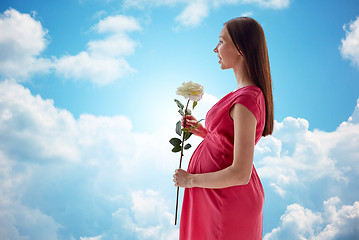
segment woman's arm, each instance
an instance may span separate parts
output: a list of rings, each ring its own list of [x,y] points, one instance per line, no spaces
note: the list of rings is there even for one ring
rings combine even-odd
[[[254,152],[256,127],[257,121],[252,112],[241,104],[235,104],[231,110],[230,115],[234,122],[234,157],[232,165],[224,169],[215,172],[200,174],[191,174],[181,169],[177,169],[173,176],[174,178],[175,186],[190,188],[194,187],[209,188],[222,188],[239,185],[244,185],[248,183],[250,179],[252,170]]]

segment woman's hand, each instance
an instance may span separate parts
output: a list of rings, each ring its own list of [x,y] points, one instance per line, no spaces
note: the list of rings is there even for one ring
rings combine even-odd
[[[205,127],[203,127],[203,125],[197,121],[197,119],[191,115],[187,115],[186,118],[186,128],[190,128],[196,126],[195,128],[189,129],[189,132],[193,133],[195,135],[200,137],[205,138],[207,134],[207,131]],[[184,128],[184,123],[185,119],[183,116],[182,121],[182,125]]]
[[[192,188],[192,174],[189,173],[181,169],[177,169],[176,171],[175,169],[175,173],[173,176],[173,182],[175,182],[175,186],[179,187],[188,188]]]

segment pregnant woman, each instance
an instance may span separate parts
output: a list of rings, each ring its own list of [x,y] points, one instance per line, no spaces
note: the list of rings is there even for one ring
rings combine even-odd
[[[273,128],[273,102],[271,76],[266,42],[263,30],[259,23],[250,17],[239,17],[226,22],[220,33],[219,42],[214,51],[218,56],[221,69],[233,69],[238,88],[221,99],[207,112],[205,127],[197,122],[198,128],[192,130],[193,134],[204,138],[191,157],[187,172],[178,168],[173,176],[174,186],[185,187],[180,224],[180,240],[262,240],[264,190],[253,163],[254,147],[262,136],[272,134]],[[189,115],[186,120],[186,127],[192,127],[197,121],[193,116]]]

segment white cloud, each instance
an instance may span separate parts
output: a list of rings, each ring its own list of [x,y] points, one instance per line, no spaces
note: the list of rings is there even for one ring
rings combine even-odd
[[[139,235],[139,239],[178,239],[178,231],[173,227],[174,219],[174,215],[169,212],[168,206],[169,204],[162,198],[158,192],[151,190],[141,191],[132,192],[132,204],[131,209],[134,214],[134,220],[137,224],[136,231]]]
[[[1,149],[0,152],[0,169],[1,167],[0,176],[0,239],[13,239],[17,240],[28,239],[33,239],[46,240],[50,238],[55,240],[58,237],[57,232],[62,226],[55,221],[51,216],[45,214],[38,209],[25,206],[19,201],[20,196],[18,193],[23,191],[24,187],[23,183],[28,179],[28,172],[17,169],[20,164],[14,164],[13,160],[6,156]],[[3,136],[1,136],[1,143],[4,143]]]
[[[289,7],[290,1],[291,0],[242,0],[241,2],[245,3],[249,3],[253,4],[253,3],[257,4],[262,7],[269,8],[277,9],[281,9]]]
[[[49,239],[57,239],[57,235],[68,240],[76,236],[86,239],[113,239],[117,235],[127,234],[137,236],[133,239],[166,239],[167,234],[176,237],[176,228],[172,227],[173,215],[168,212],[169,204],[161,195],[160,190],[175,198],[175,190],[171,177],[178,161],[177,156],[170,151],[171,147],[168,141],[172,135],[168,131],[151,134],[132,132],[132,122],[125,116],[108,117],[104,116],[82,115],[76,120],[68,111],[55,108],[52,100],[45,100],[38,96],[33,96],[28,89],[14,82],[6,81],[0,83],[0,168],[0,236],[7,236],[1,239]],[[109,222],[123,221],[123,215],[117,216],[112,215],[114,209],[130,210],[128,217],[134,224],[128,227],[115,225],[107,232]],[[151,207],[141,208],[142,202],[152,202]],[[136,189],[157,188],[156,192],[149,190],[135,190]],[[157,178],[152,178],[155,171]],[[152,214],[160,217],[155,219]],[[33,215],[31,222],[28,217]],[[128,199],[132,200],[129,206]]]
[[[314,183],[322,179],[330,179],[337,183],[346,185],[352,182],[358,182],[359,164],[356,160],[359,155],[359,150],[358,146],[359,138],[359,124],[355,123],[359,109],[358,106],[348,121],[343,123],[333,132],[326,132],[318,130],[312,131],[308,130],[309,124],[305,119],[287,117],[282,123],[276,122],[273,135],[262,139],[258,144],[256,148],[255,164],[261,178],[266,181],[283,197],[290,186],[304,187],[308,184]]]
[[[44,50],[48,43],[47,36],[47,30],[42,27],[41,23],[28,14],[23,14],[13,9],[8,9],[2,14],[0,14],[0,62],[0,75],[10,78],[16,78],[21,80],[25,80],[35,73],[39,73],[48,72],[52,62],[48,59],[41,58],[40,55]]]
[[[81,240],[88,240],[92,239],[111,240],[117,236],[121,236],[121,239],[134,239],[173,240],[178,239],[179,231],[178,233],[178,228],[173,225],[174,215],[168,211],[168,203],[159,192],[149,189],[142,191],[135,191],[131,193],[130,204],[130,208],[118,208],[112,215],[112,219],[113,225],[111,229],[94,238],[83,237]]]
[[[240,15],[244,17],[249,17],[253,15],[253,12],[249,11],[250,12],[245,12]]]
[[[356,20],[349,23],[349,30],[347,25],[345,24],[343,27],[344,30],[346,34],[346,38],[341,40],[342,44],[339,48],[343,57],[347,59],[351,60],[352,64],[358,67],[359,67],[359,15]]]
[[[333,197],[324,202],[324,212],[314,212],[309,209],[307,209],[298,204],[294,204],[287,206],[286,212],[281,218],[281,225],[275,228],[264,236],[264,240],[288,239],[289,238],[295,240],[301,240],[305,239],[312,240],[355,239],[359,234],[359,202],[357,201],[352,205],[343,205],[338,209],[340,201],[339,197]]]
[[[352,115],[348,118],[347,122],[344,122],[340,125],[343,126],[344,126],[348,124],[358,124],[359,122],[359,99],[357,99],[357,106],[356,104],[355,109]]]
[[[122,3],[124,8],[132,8],[143,9],[148,6],[149,7],[153,7],[168,6],[172,7],[176,5],[186,5],[182,11],[179,15],[175,17],[175,21],[179,23],[181,26],[190,27],[194,27],[200,25],[203,20],[208,16],[211,9],[214,8],[219,8],[223,5],[253,4],[257,5],[261,7],[273,9],[281,9],[289,7],[290,0],[193,0],[195,1],[187,0],[126,0]]]
[[[132,8],[143,9],[148,6],[150,7],[169,6],[175,6],[176,4],[187,3],[191,1],[187,0],[124,0],[123,3],[123,7],[126,8]]]
[[[103,239],[101,235],[100,236],[92,237],[80,237],[80,240],[102,240]]]
[[[106,38],[99,40],[94,40],[87,43],[87,50],[73,56],[70,55],[61,57],[55,61],[56,73],[67,78],[77,80],[89,80],[99,86],[108,84],[122,77],[126,74],[135,71],[127,62],[124,57],[128,55],[133,54],[138,43],[129,37],[127,33],[141,30],[139,23],[132,17],[122,15],[110,16],[100,21],[92,28],[100,34],[107,34]]]
[[[88,48],[88,52],[95,58],[106,58],[111,57],[111,59],[118,57],[129,55],[134,53],[135,49],[137,45],[134,41],[127,36],[125,35],[117,34],[119,35],[114,35],[105,39],[99,40],[91,41],[87,44]]]
[[[53,218],[43,213],[39,210],[26,207],[16,202],[8,202],[0,201],[0,239],[36,239],[41,240],[54,239],[58,239],[58,235],[57,233],[62,226],[55,222]]]
[[[68,79],[90,81],[99,86],[105,85],[119,79],[125,75],[135,71],[124,58],[127,56],[133,54],[139,43],[130,38],[129,33],[141,30],[140,25],[136,19],[130,16],[118,15],[108,17],[99,21],[92,29],[98,33],[104,35],[103,39],[89,41],[87,44],[87,49],[75,55],[66,55],[59,58],[54,57],[50,58],[42,58],[41,54],[46,48],[48,44],[48,37],[47,30],[42,27],[41,23],[32,16],[18,12],[14,9],[9,9],[0,15],[0,53],[0,74],[5,78],[12,78],[18,81],[26,80],[36,73],[48,73],[54,70],[60,76]]]
[[[198,1],[193,1],[188,4],[181,14],[176,17],[175,20],[184,26],[198,26],[204,18],[208,16],[209,8],[208,3],[207,3],[203,0],[196,0]]]
[[[33,97],[28,89],[26,89],[20,85],[12,83],[9,81],[0,82],[0,120],[1,124],[0,131],[1,139],[7,139],[2,141],[2,149],[6,149],[8,155],[24,161],[40,161],[44,159],[62,159],[65,161],[77,161],[80,157],[80,151],[75,147],[76,143],[72,136],[77,135],[76,123],[69,111],[54,109],[52,100],[44,100],[39,96]]]
[[[141,28],[139,24],[135,18],[127,16],[121,15],[118,15],[114,16],[110,16],[102,20],[100,20],[98,24],[93,27],[100,33],[108,33],[121,34],[127,32],[135,31],[137,30],[141,30]]]
[[[138,43],[131,39],[126,33],[136,31],[142,30],[139,24],[134,17],[119,15],[116,16],[111,16],[99,21],[99,23],[92,28],[96,31],[101,34],[110,34],[104,39],[91,41],[87,44],[88,48],[88,52],[95,57],[112,57],[114,58],[128,55],[133,54]]]
[[[62,57],[56,61],[56,72],[61,76],[68,79],[75,80],[79,80],[90,81],[99,86],[102,86],[110,83],[122,77],[126,74],[134,71],[127,62],[124,58],[98,57],[87,52],[82,52],[77,55],[73,56],[69,55]]]
[[[75,119],[70,112],[55,107],[52,100],[45,100],[38,96],[33,96],[27,88],[13,82],[7,81],[0,83],[0,169],[0,236],[8,236],[12,239],[23,239],[27,237],[39,239],[46,235],[67,239],[116,239],[116,235],[127,239],[178,239],[178,228],[173,226],[175,195],[172,179],[173,170],[177,168],[179,156],[170,152],[171,147],[167,140],[174,136],[174,132],[161,130],[151,133],[133,132],[131,120],[124,116],[105,117],[87,114]],[[269,185],[286,199],[290,196],[305,201],[302,192],[297,192],[298,187],[304,187],[305,193],[313,197],[318,189],[322,193],[340,198],[347,203],[357,199],[357,194],[353,190],[359,183],[358,151],[359,133],[357,121],[358,107],[356,107],[351,117],[333,132],[315,131],[308,131],[309,123],[304,119],[287,118],[280,123],[276,123],[274,135],[261,140],[256,150],[255,164],[265,188]],[[271,239],[286,233],[297,234],[293,237],[312,236],[322,240],[327,236],[339,236],[352,229],[353,224],[357,221],[357,204],[339,207],[339,201],[334,197],[325,203],[323,213],[317,210],[305,208],[298,204],[288,206],[287,212],[282,216],[282,224],[271,232]],[[206,112],[218,99],[206,93],[194,112],[198,118],[205,117]],[[160,119],[165,122],[164,128],[172,129],[177,119],[164,119]],[[191,143],[194,147],[202,140],[198,138],[191,138]],[[36,216],[32,221],[22,221],[31,215]],[[266,199],[273,197],[267,187]],[[187,162],[194,148],[186,153]],[[312,187],[319,182],[321,188]],[[331,184],[321,184],[323,179]],[[316,201],[323,201],[320,195]]]

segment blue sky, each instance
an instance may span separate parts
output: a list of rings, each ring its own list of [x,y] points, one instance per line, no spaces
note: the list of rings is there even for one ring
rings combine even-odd
[[[355,190],[359,180],[359,43],[359,5],[357,1],[219,0],[135,0],[117,1],[113,0],[11,1],[3,0],[0,4],[0,160],[0,239],[77,239],[81,240],[126,239],[177,239],[178,228],[173,225],[175,193],[171,177],[178,164],[178,156],[172,153],[168,140],[175,135],[174,125],[179,118],[174,101],[176,88],[184,81],[193,81],[203,85],[206,93],[193,114],[202,119],[213,104],[237,86],[232,72],[220,70],[214,49],[224,22],[234,17],[246,15],[255,18],[263,26],[267,40],[273,81],[275,112],[275,130],[273,136],[263,138],[256,147],[255,164],[263,183],[266,196],[264,211],[264,239],[353,239],[359,236],[359,193]],[[201,141],[194,136],[190,141],[194,147]],[[193,150],[186,152],[185,161],[186,165]]]

